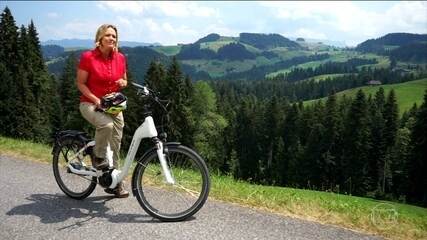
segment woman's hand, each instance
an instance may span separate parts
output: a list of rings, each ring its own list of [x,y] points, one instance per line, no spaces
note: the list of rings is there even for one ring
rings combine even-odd
[[[126,80],[122,78],[120,78],[120,79],[116,81],[116,84],[121,88],[123,88],[127,86],[127,80]]]
[[[102,109],[101,102],[101,100],[100,99],[96,97],[94,102],[96,107],[96,108],[101,109]]]

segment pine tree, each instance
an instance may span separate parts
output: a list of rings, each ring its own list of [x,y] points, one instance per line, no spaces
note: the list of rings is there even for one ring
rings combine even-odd
[[[253,181],[257,181],[259,176],[259,159],[261,154],[259,150],[258,141],[259,117],[257,111],[257,100],[255,96],[251,95],[242,100],[236,119],[236,144],[236,151],[238,158],[238,167],[235,177],[238,178]]]
[[[71,129],[85,131],[83,130],[87,129],[86,125],[88,125],[85,119],[81,115],[79,109],[79,102],[80,93],[77,87],[76,82],[77,61],[75,55],[71,54],[66,60],[65,66],[62,74],[59,81],[60,82],[58,91],[60,94],[60,99],[61,111],[57,110],[58,115],[62,115],[62,129]]]
[[[283,150],[283,139],[281,139],[281,135],[283,122],[284,118],[284,114],[280,107],[279,100],[275,96],[269,101],[267,109],[266,107],[265,118],[266,118],[264,128],[266,129],[265,136],[265,160],[267,160],[263,163],[265,170],[264,175],[268,183],[272,183],[277,182],[279,174],[277,170],[278,163],[283,155],[283,152],[278,152]],[[279,145],[282,144],[282,146]]]
[[[341,116],[338,109],[336,95],[332,93],[328,98],[326,102],[325,110],[325,114],[324,121],[325,131],[323,140],[325,147],[324,151],[321,156],[324,162],[324,171],[322,175],[322,182],[331,189],[335,187],[339,179],[338,175],[342,172],[339,165],[340,161],[341,153],[342,131],[342,125]]]
[[[19,53],[19,60],[20,62],[16,76],[20,76],[16,80],[16,85],[18,90],[15,100],[15,106],[16,106],[14,114],[15,114],[16,128],[14,129],[13,136],[20,138],[31,139],[33,138],[34,127],[34,120],[37,116],[34,107],[34,98],[33,93],[31,87],[29,83],[29,78],[28,73],[32,72],[30,60],[26,55],[30,50],[26,27],[22,26],[20,29],[20,33],[18,41]]]
[[[284,142],[284,148],[285,150],[284,157],[279,164],[279,171],[281,171],[281,176],[280,181],[282,185],[294,186],[298,186],[299,174],[299,165],[298,157],[301,152],[301,145],[299,139],[299,135],[297,126],[299,119],[299,113],[297,105],[293,104],[286,113],[286,117],[284,123],[283,129],[283,133],[282,137]]]
[[[128,149],[130,145],[135,131],[144,121],[143,117],[143,110],[145,102],[142,98],[137,95],[137,90],[132,84],[134,81],[133,74],[129,71],[127,71],[127,78],[128,84],[126,88],[122,92],[127,98],[127,109],[123,113],[125,124],[123,131],[123,134],[121,151],[124,152]],[[143,140],[142,147],[138,148],[141,150],[146,149],[145,146],[146,143]],[[158,120],[153,116],[154,120]],[[155,126],[160,126],[159,124]]]
[[[368,191],[375,191],[376,196],[382,196],[384,193],[382,186],[384,170],[386,149],[386,143],[384,139],[384,131],[385,127],[384,112],[385,100],[384,91],[382,87],[375,93],[375,98],[372,104],[370,104],[370,111],[371,121],[370,128],[371,136],[372,148],[369,155],[369,166],[368,170],[369,182]]]
[[[17,76],[19,68],[18,34],[18,28],[15,23],[15,21],[8,7],[7,6],[1,14],[0,25],[0,78],[0,123],[0,133],[7,136],[12,136],[16,131],[16,101],[19,90],[16,81],[21,76]]]
[[[36,28],[32,20],[31,21],[28,27],[28,37],[30,49],[28,53],[28,57],[32,62],[33,70],[36,72],[45,70],[45,64],[44,66],[43,56],[41,51],[41,47]]]
[[[30,49],[27,57],[31,63],[31,70],[29,73],[29,80],[34,96],[34,102],[33,106],[36,110],[36,114],[37,118],[34,119],[34,139],[40,141],[49,141],[53,128],[51,114],[52,111],[59,111],[52,108],[59,103],[55,103],[58,99],[49,94],[54,91],[53,86],[52,79],[49,75],[43,62],[40,44],[37,31],[33,23],[31,22],[28,28],[28,44]]]
[[[194,93],[191,104],[191,111],[194,117],[194,124],[195,128],[194,135],[194,145],[197,150],[205,159],[209,166],[213,169],[219,169],[224,161],[222,151],[221,141],[223,130],[227,125],[227,123],[223,116],[222,116],[217,113],[216,97],[211,87],[206,82],[200,81],[194,85]]]
[[[413,147],[409,163],[409,182],[408,201],[419,204],[427,208],[427,179],[426,175],[427,171],[427,91],[425,91],[423,103],[420,107],[416,116],[415,123],[411,132],[411,140],[410,145]]]
[[[194,127],[191,123],[192,117],[190,108],[189,104],[191,100],[188,95],[188,90],[186,87],[182,72],[181,72],[179,64],[176,58],[174,57],[171,64],[167,70],[166,85],[166,99],[171,100],[170,109],[170,119],[169,128],[170,138],[173,140],[177,140],[181,142],[186,145],[192,146],[194,141],[193,140],[193,135]]]
[[[369,141],[369,133],[366,97],[362,90],[359,90],[350,107],[347,117],[345,127],[346,131],[344,137],[344,146],[342,159],[342,163],[344,175],[344,188],[351,194],[364,195],[367,189],[367,176],[369,152],[371,148],[371,144]]]
[[[161,96],[163,96],[167,93],[166,89],[167,85],[166,80],[166,74],[165,70],[163,66],[160,62],[152,61],[150,64],[148,69],[144,78],[144,84],[151,89],[164,95]]]
[[[392,173],[391,169],[392,161],[392,155],[395,144],[398,127],[398,107],[396,101],[396,97],[393,89],[389,92],[386,103],[384,107],[384,141],[386,148],[384,163],[382,166],[379,166],[382,171],[379,176],[380,176],[381,186],[381,192],[385,193],[391,191],[392,184],[391,179],[392,181]]]

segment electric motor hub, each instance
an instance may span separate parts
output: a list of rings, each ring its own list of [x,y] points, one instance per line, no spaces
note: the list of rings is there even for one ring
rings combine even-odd
[[[99,183],[101,186],[106,188],[110,186],[111,185],[113,180],[111,174],[113,170],[109,170],[109,171],[104,172],[101,177],[98,178]]]

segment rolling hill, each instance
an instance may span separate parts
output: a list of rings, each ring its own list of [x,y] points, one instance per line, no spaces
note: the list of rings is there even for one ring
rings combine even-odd
[[[241,33],[238,37],[226,36],[212,33],[190,44],[181,44],[169,46],[125,47],[120,48],[122,52],[126,54],[129,59],[129,67],[136,79],[143,79],[149,62],[155,60],[159,61],[166,65],[170,62],[172,57],[177,57],[181,64],[183,72],[194,80],[260,80],[288,73],[297,68],[305,70],[314,70],[320,66],[331,63],[339,64],[360,59],[373,60],[357,66],[356,72],[341,71],[337,72],[323,72],[318,75],[328,74],[332,77],[341,76],[336,74],[356,73],[363,68],[382,69],[392,69],[396,67],[404,73],[418,73],[425,70],[427,65],[427,53],[424,53],[423,47],[425,35],[409,34],[389,34],[377,39],[372,39],[359,44],[358,48],[353,49],[330,46],[319,42],[311,43],[300,38],[296,42],[278,34]],[[71,50],[53,45],[43,45],[43,50],[50,73],[58,74],[63,70],[64,60],[73,51],[77,57],[82,49]],[[368,50],[371,45],[379,46],[383,49],[392,49],[386,54]]]
[[[386,96],[390,90],[393,88],[397,97],[397,103],[399,107],[399,113],[402,114],[406,111],[410,109],[415,102],[419,107],[422,102],[424,94],[427,89],[427,78],[421,79],[397,84],[393,84],[374,86],[367,86],[350,89],[336,93],[337,96],[340,97],[344,96],[351,97],[355,96],[359,89],[362,89],[366,95],[370,95],[374,96],[381,86],[384,90]],[[312,104],[317,101],[326,101],[327,97],[323,97],[325,98],[304,101],[304,105]]]
[[[369,52],[389,56],[395,59],[404,61],[419,62],[427,61],[427,34],[394,33],[391,33],[376,39],[370,39],[363,42],[354,49],[361,52]]]

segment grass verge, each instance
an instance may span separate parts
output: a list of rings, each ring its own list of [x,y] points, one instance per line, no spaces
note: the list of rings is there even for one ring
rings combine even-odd
[[[356,231],[379,235],[391,239],[427,239],[427,209],[410,205],[351,196],[325,192],[278,187],[256,185],[241,181],[237,181],[230,177],[211,174],[212,184],[210,199],[233,203],[287,216],[348,228]],[[22,140],[0,137],[0,155],[9,155],[46,163],[51,163],[51,146]]]

